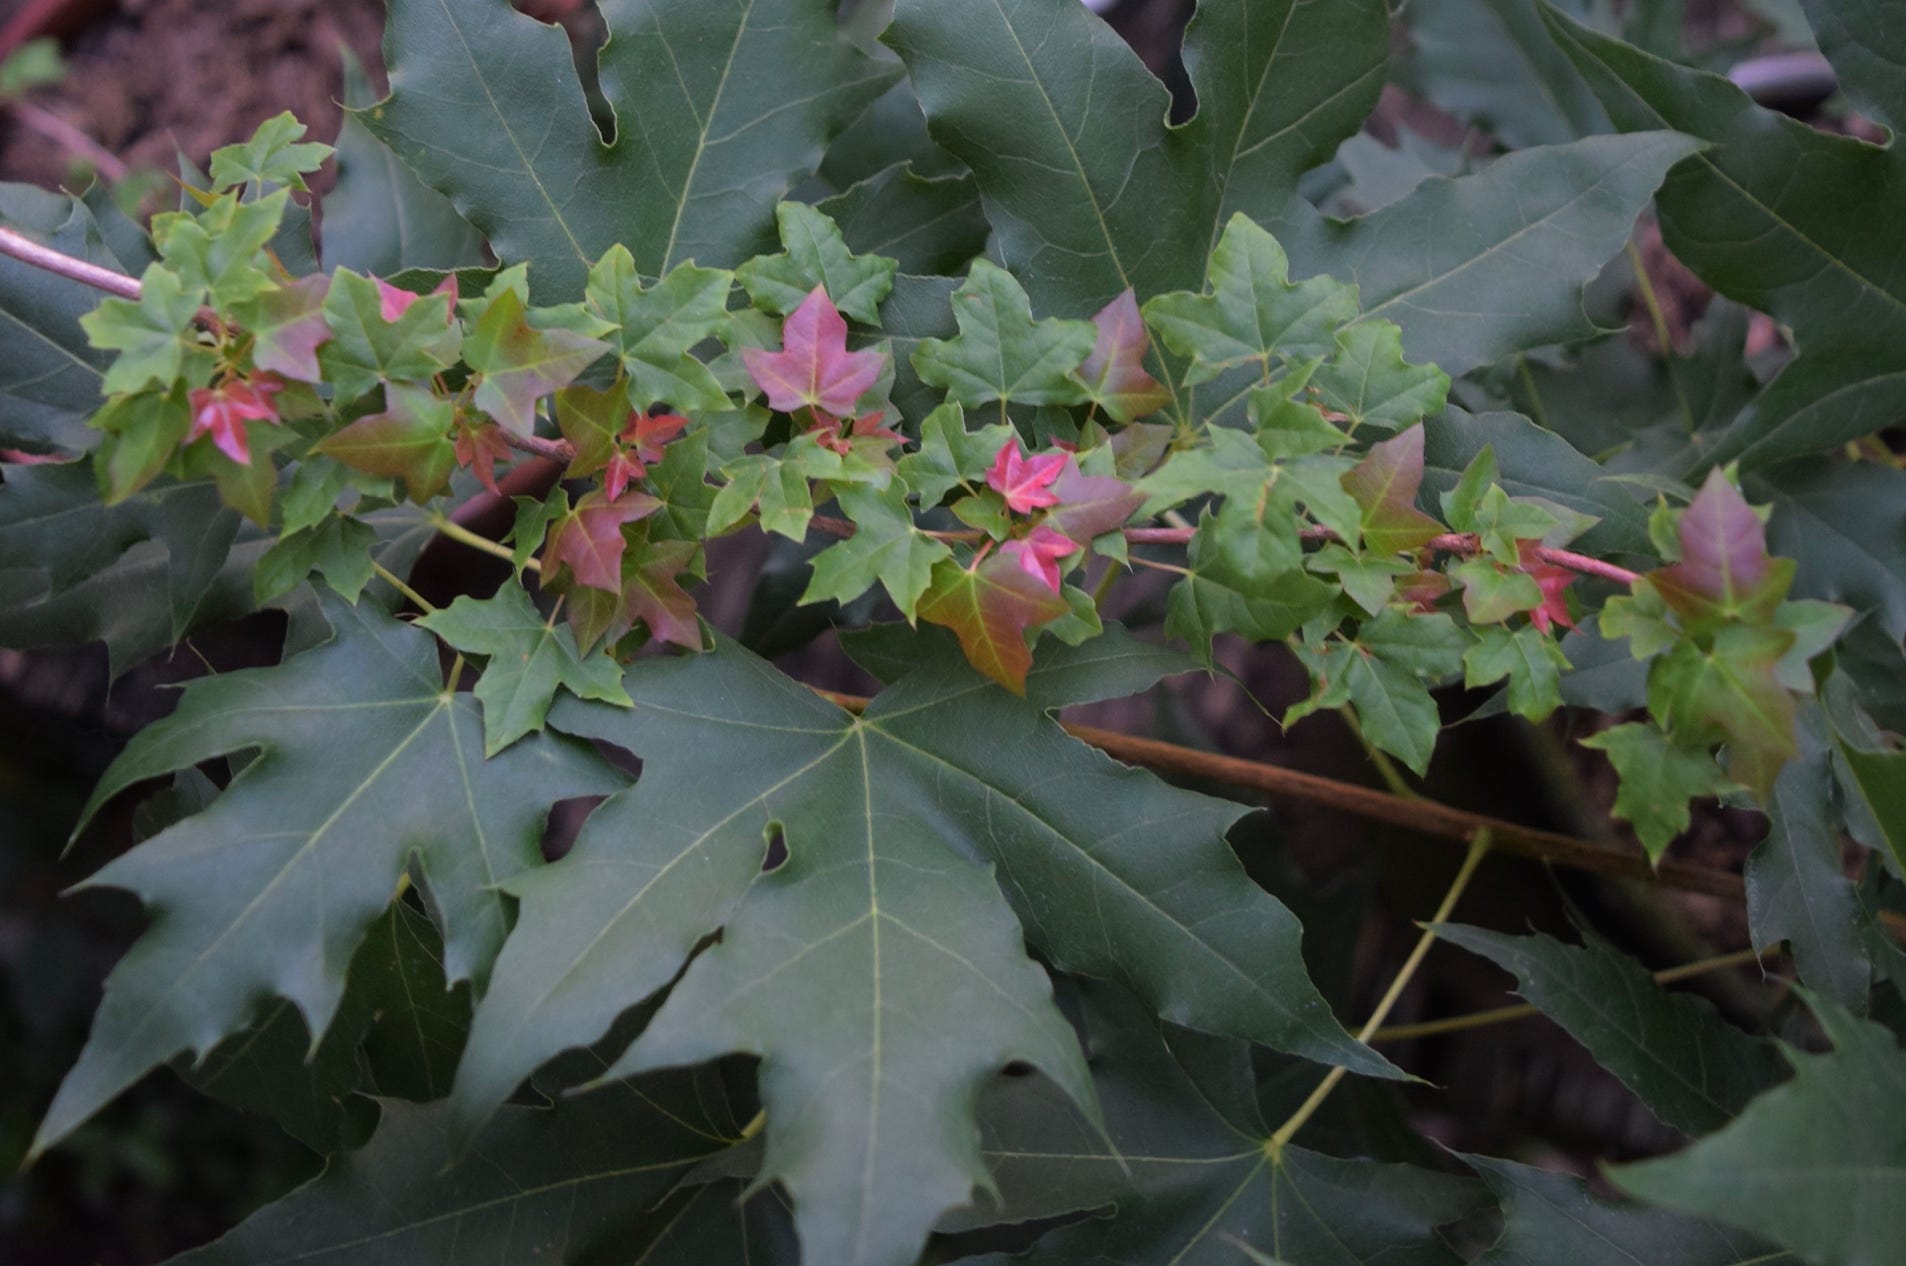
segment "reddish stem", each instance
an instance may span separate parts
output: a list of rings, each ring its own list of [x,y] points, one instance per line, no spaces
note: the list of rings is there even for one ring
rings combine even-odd
[[[0,227],[0,255],[7,255],[38,268],[126,299],[137,301],[142,293],[138,280],[44,246],[13,230]]]

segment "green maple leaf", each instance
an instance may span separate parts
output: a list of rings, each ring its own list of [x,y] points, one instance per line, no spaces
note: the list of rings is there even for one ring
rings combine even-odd
[[[472,1001],[468,986],[446,987],[441,940],[428,918],[400,900],[392,903],[353,956],[339,1012],[320,1042],[314,1045],[296,1005],[282,998],[272,1003],[249,1029],[226,1040],[196,1063],[179,1060],[181,1076],[196,1089],[233,1106],[273,1118],[294,1137],[322,1155],[337,1152],[361,1130],[372,1106],[356,1092],[423,1101],[441,1098],[448,1091],[469,1025]]]
[[[1563,705],[1560,690],[1561,674],[1572,667],[1556,640],[1532,626],[1512,631],[1498,626],[1481,630],[1481,639],[1464,653],[1465,685],[1473,688],[1508,679],[1508,709],[1532,722],[1540,722]]]
[[[1417,549],[1444,531],[1442,525],[1416,508],[1415,501],[1424,473],[1424,430],[1418,425],[1371,447],[1364,459],[1342,477],[1342,485],[1361,508],[1361,535],[1364,545],[1380,554],[1404,553]]]
[[[1652,663],[1648,681],[1648,711],[1684,744],[1726,740],[1728,776],[1766,798],[1782,764],[1797,754],[1795,699],[1778,678],[1778,664],[1795,643],[1793,633],[1733,624],[1718,631],[1708,649],[1684,640]]]
[[[631,412],[626,384],[620,381],[606,389],[582,384],[570,386],[555,393],[554,414],[558,429],[574,448],[574,456],[565,474],[566,478],[580,478],[601,470],[618,449],[620,436],[629,423]]]
[[[197,217],[181,212],[164,213],[153,218],[153,241],[163,261],[177,274],[188,290],[205,290],[220,308],[248,300],[273,287],[274,266],[264,252],[277,234],[290,201],[288,191],[281,191],[248,203],[231,194],[218,198]]]
[[[1464,560],[1448,569],[1449,578],[1462,584],[1462,597],[1466,615],[1475,625],[1498,625],[1518,613],[1534,610],[1542,605],[1543,597],[1539,586],[1533,577],[1519,569],[1503,567],[1491,558],[1483,557]]]
[[[559,1101],[553,1108],[505,1107],[466,1155],[451,1148],[445,1105],[382,1101],[377,1131],[365,1145],[335,1157],[320,1176],[256,1212],[219,1240],[173,1259],[177,1266],[282,1266],[316,1260],[346,1260],[369,1253],[418,1264],[466,1261],[470,1244],[488,1245],[511,1260],[578,1261],[578,1253],[606,1245],[676,1246],[684,1239],[694,1192],[677,1199],[686,1175],[740,1141],[741,1130],[714,1077],[676,1074],[644,1080],[628,1092]],[[680,1260],[718,1262],[749,1261],[747,1244],[717,1239],[711,1256]],[[710,1183],[708,1204],[734,1192],[726,1184]]]
[[[1015,694],[1023,694],[1032,656],[1026,637],[1027,629],[1065,617],[1070,607],[1063,595],[1047,586],[1044,581],[1028,574],[1017,560],[997,552],[966,568],[949,558],[936,565],[918,607],[920,617],[953,630],[969,664]]]
[[[1652,858],[1660,858],[1673,840],[1690,825],[1688,803],[1691,798],[1720,794],[1730,785],[1706,750],[1691,750],[1675,745],[1659,730],[1647,724],[1627,723],[1581,740],[1583,745],[1606,752],[1620,779],[1613,813],[1631,824]]]
[[[1312,380],[1326,406],[1347,416],[1353,423],[1395,431],[1443,411],[1450,384],[1449,376],[1436,366],[1411,364],[1405,361],[1399,328],[1389,321],[1358,324],[1337,333],[1335,352],[1322,363]]]
[[[464,342],[463,358],[481,377],[473,402],[511,432],[525,437],[534,430],[537,400],[567,385],[609,349],[611,345],[564,328],[536,328],[521,295],[512,287],[501,287],[488,303]]]
[[[319,348],[318,357],[326,380],[335,386],[339,401],[348,401],[382,383],[424,383],[452,365],[458,358],[462,335],[451,320],[449,296],[435,293],[419,297],[393,322],[383,318],[383,301],[376,281],[340,267],[334,274],[321,311],[334,337]]]
[[[652,286],[643,285],[628,247],[616,244],[589,271],[586,292],[589,308],[617,327],[608,337],[629,378],[628,391],[631,406],[645,410],[664,400],[677,409],[725,410],[732,407],[728,395],[709,368],[689,354],[691,348],[727,328],[727,300],[736,276],[725,270],[699,267],[691,263],[680,263]]]
[[[345,967],[414,857],[445,931],[449,980],[483,979],[509,925],[497,883],[538,865],[545,818],[553,801],[613,786],[610,769],[585,749],[546,736],[484,761],[477,704],[442,684],[434,640],[374,610],[326,600],[334,640],[276,667],[230,673],[194,682],[171,717],[143,729],[101,780],[84,816],[133,783],[232,752],[261,751],[212,805],[110,863],[87,883],[134,891],[157,915],[150,929],[113,971],[89,1040],[40,1125],[35,1152],[58,1141],[150,1069],[186,1050],[206,1051],[248,1023],[258,998],[277,995],[297,1004],[314,1035],[325,1033],[343,995]]]
[[[1475,1180],[1407,1165],[1337,1158],[1290,1144],[1271,1149],[1249,1046],[1162,1024],[1118,988],[1090,981],[1078,990],[1105,1114],[1102,1132],[1037,1078],[996,1082],[982,1105],[983,1147],[999,1191],[958,1216],[948,1230],[1064,1218],[1071,1224],[1046,1232],[1027,1254],[1009,1260],[1031,1266],[1103,1266],[1127,1262],[1236,1263],[1258,1248],[1285,1262],[1361,1265],[1455,1266],[1461,1259],[1439,1240],[1436,1226],[1490,1207],[1489,1195]],[[1006,1266],[1004,1256],[982,1259],[982,1266]]]
[[[1020,947],[1022,936],[1059,968],[1115,977],[1186,1020],[1383,1075],[1388,1065],[1342,1033],[1302,974],[1296,920],[1245,876],[1221,836],[1242,808],[1174,789],[1083,748],[1040,711],[942,658],[907,675],[856,719],[727,642],[706,655],[637,664],[625,679],[633,711],[563,700],[551,711],[552,726],[619,744],[645,760],[640,782],[599,809],[566,859],[506,886],[521,899],[519,922],[481,1004],[453,1098],[465,1138],[539,1065],[566,1048],[596,1041],[625,1010],[666,985],[703,935],[724,924],[722,955],[697,959],[631,1058],[637,1064],[696,1058],[735,1047],[762,1052],[769,1160],[763,1172],[790,1187],[808,1253],[823,1260],[910,1263],[935,1217],[966,1200],[984,1173],[964,1122],[970,1097],[1010,1050],[1023,1051],[1089,1104],[1077,1048]],[[728,996],[772,971],[775,985],[725,1008],[688,1003]],[[964,1018],[951,1030],[915,1020],[929,997]],[[770,835],[784,839],[788,861],[762,876]],[[730,773],[718,782],[706,777],[711,759]],[[974,857],[998,868],[995,887]]]
[[[1002,446],[1015,439],[1017,433],[1008,424],[993,422],[974,431],[967,428],[962,407],[955,402],[936,407],[921,423],[918,448],[899,459],[896,471],[925,507],[936,505],[955,487],[974,489],[983,486],[984,476]]]
[[[1490,1157],[1463,1154],[1459,1157],[1480,1176],[1502,1207],[1503,1229],[1497,1241],[1475,1262],[1477,1266],[1545,1266],[1566,1260],[1572,1266],[1803,1266],[1800,1257],[1721,1224],[1657,1208],[1611,1201],[1599,1196],[1580,1178]]]
[[[1025,290],[1011,274],[986,259],[977,259],[953,297],[954,315],[960,331],[956,338],[923,340],[912,354],[912,364],[923,381],[946,391],[949,400],[969,407],[995,400],[1002,404],[1060,405],[1084,402],[1088,393],[1072,374],[1093,350],[1098,330],[1088,321],[1049,318],[1035,322]]]
[[[403,478],[410,499],[421,504],[446,490],[457,462],[452,430],[456,415],[456,404],[424,388],[394,385],[385,389],[386,408],[382,412],[362,417],[324,438],[312,451],[329,457],[349,467],[375,475]]]
[[[211,359],[189,332],[204,296],[202,289],[185,287],[178,276],[160,264],[152,264],[141,278],[141,297],[136,301],[108,298],[79,321],[93,347],[119,353],[99,384],[102,393],[113,394],[136,391],[150,384],[166,390],[183,377],[191,387],[201,385],[210,377]]]
[[[247,141],[214,149],[210,159],[210,175],[214,188],[226,189],[251,183],[284,185],[301,191],[308,190],[303,176],[318,170],[334,151],[329,145],[300,141],[308,129],[289,110],[263,121]]]
[[[521,585],[506,583],[489,600],[460,595],[449,607],[428,614],[417,621],[458,651],[485,656],[489,659],[473,692],[483,706],[486,757],[492,756],[525,735],[540,731],[549,706],[560,689],[582,698],[629,706],[629,699],[621,687],[619,666],[604,654],[580,655],[569,628],[544,620]]]
[[[1612,1168],[1609,1176],[1624,1190],[1640,1198],[1765,1234],[1813,1262],[1850,1266],[1888,1261],[1906,1235],[1906,1208],[1893,1198],[1906,1182],[1906,1058],[1891,1030],[1856,1018],[1837,1005],[1810,995],[1807,1001],[1835,1049],[1822,1055],[1782,1049],[1794,1072],[1792,1080],[1754,1100],[1731,1125],[1667,1158]]]
[[[898,261],[879,255],[856,255],[849,250],[839,227],[832,219],[804,203],[782,202],[776,209],[776,221],[784,251],[778,255],[758,257],[740,265],[734,274],[756,307],[783,317],[793,312],[817,286],[823,287],[836,308],[848,318],[871,326],[879,323],[878,307],[891,291]]]
[[[1583,1045],[1600,1064],[1621,1079],[1663,1122],[1694,1137],[1724,1127],[1756,1096],[1781,1080],[1780,1062],[1772,1044],[1728,1024],[1704,998],[1663,990],[1642,966],[1597,936],[1587,935],[1583,946],[1570,945],[1545,935],[1513,936],[1460,925],[1436,925],[1438,938],[1480,955],[1518,977],[1517,991]]]
[[[1048,0],[1011,5],[949,6],[936,0],[900,0],[884,39],[901,54],[934,140],[968,165],[977,179],[1002,255],[1039,303],[1060,311],[1091,312],[1130,286],[1141,299],[1197,285],[1225,222],[1242,209],[1262,214],[1287,204],[1302,173],[1325,159],[1363,124],[1380,91],[1389,51],[1389,19],[1383,0],[1348,0],[1319,6],[1295,0],[1230,0],[1205,4],[1185,33],[1185,62],[1199,114],[1183,127],[1168,124],[1170,94],[1105,22],[1080,6]]]
[[[593,263],[615,243],[628,243],[640,275],[659,278],[686,260],[723,268],[750,257],[769,241],[777,202],[818,164],[828,141],[895,80],[896,67],[867,57],[840,28],[832,0],[766,0],[713,7],[701,0],[613,6],[605,15],[610,35],[599,59],[600,89],[616,121],[614,143],[603,144],[563,32],[518,12],[505,0],[393,0],[384,49],[394,95],[361,117],[426,183],[448,195],[506,263],[532,262],[535,286],[571,298]]]
[[[91,420],[91,424],[106,434],[92,460],[99,477],[101,500],[109,506],[125,501],[162,473],[190,432],[191,420],[189,397],[181,383],[164,392],[147,390],[110,399]]]
[[[341,514],[330,514],[314,525],[288,532],[259,558],[252,579],[254,597],[259,605],[275,601],[303,582],[313,571],[322,575],[333,590],[354,604],[375,575],[373,562],[378,541],[375,530],[355,518]]]
[[[800,600],[805,603],[829,600],[850,602],[879,582],[910,622],[932,579],[935,564],[951,556],[947,544],[924,534],[914,524],[903,484],[892,482],[882,491],[859,485],[841,488],[838,495],[839,506],[858,527],[854,535],[827,548],[813,559],[811,580]]]
[[[1274,360],[1326,353],[1335,346],[1337,329],[1358,317],[1357,290],[1324,276],[1291,284],[1288,258],[1273,236],[1240,212],[1231,218],[1211,257],[1204,293],[1179,292],[1157,296],[1144,305],[1145,320],[1168,346],[1195,363],[1187,382],[1207,382],[1228,370],[1245,367],[1266,370]]]
[[[1171,590],[1165,628],[1169,635],[1186,639],[1204,664],[1211,666],[1213,636],[1225,632],[1237,633],[1256,641],[1280,641],[1324,610],[1333,595],[1332,587],[1306,574],[1294,526],[1259,522],[1251,513],[1228,505],[1218,514],[1203,517],[1186,553],[1189,574]]]

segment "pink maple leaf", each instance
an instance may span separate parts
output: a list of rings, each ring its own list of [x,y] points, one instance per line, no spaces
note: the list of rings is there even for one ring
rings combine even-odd
[[[280,422],[279,416],[269,397],[283,389],[283,384],[275,376],[261,373],[251,380],[229,380],[215,388],[197,388],[190,393],[189,402],[192,418],[188,442],[210,435],[213,445],[238,465],[249,465],[249,445],[245,424],[250,421]]]
[[[886,355],[878,350],[850,352],[846,349],[847,325],[822,288],[818,285],[786,320],[783,331],[783,350],[776,352],[744,347],[742,354],[747,371],[767,395],[771,408],[788,413],[807,406],[838,416],[850,415],[857,400],[877,382],[885,366]]]
[[[1001,548],[1001,553],[1015,558],[1025,573],[1039,580],[1056,593],[1061,587],[1062,572],[1057,561],[1078,552],[1081,547],[1063,534],[1042,523],[1024,538],[1009,540]]]
[[[1017,439],[1009,439],[1002,445],[986,475],[987,484],[1002,494],[1011,510],[1022,514],[1058,503],[1059,496],[1051,487],[1067,463],[1068,455],[1063,452],[1047,452],[1027,457]]]
[[[1532,622],[1541,632],[1548,633],[1558,624],[1565,628],[1575,628],[1567,603],[1566,593],[1576,578],[1576,572],[1540,560],[1535,554],[1535,542],[1518,542],[1522,570],[1534,579],[1542,595],[1542,604],[1529,613]]]
[[[401,318],[411,305],[424,296],[390,284],[382,279],[375,279],[379,297],[380,317],[387,323],[394,323]],[[456,277],[452,273],[430,293],[448,295],[448,322],[454,322],[459,293]]]

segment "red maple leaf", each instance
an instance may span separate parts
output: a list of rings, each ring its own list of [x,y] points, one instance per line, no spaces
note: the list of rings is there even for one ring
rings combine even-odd
[[[843,456],[849,456],[856,447],[870,447],[884,455],[888,449],[908,442],[905,437],[882,424],[885,415],[882,410],[850,419],[843,425],[840,419],[822,414],[805,432],[819,444]]]
[[[387,323],[395,323],[408,309],[411,305],[424,296],[390,284],[382,279],[375,279],[379,297],[380,317]],[[454,323],[459,294],[457,279],[452,273],[429,294],[445,294],[449,298],[447,321]]]
[[[745,347],[741,353],[748,372],[767,395],[772,409],[791,413],[805,406],[815,408],[838,417],[850,414],[856,401],[877,382],[885,366],[885,353],[877,350],[850,352],[846,349],[847,325],[822,288],[818,285],[784,323],[782,351],[774,352]]]
[[[1535,580],[1543,598],[1542,604],[1529,613],[1532,623],[1544,633],[1549,633],[1555,624],[1569,629],[1576,627],[1567,606],[1566,593],[1576,578],[1575,572],[1540,560],[1535,554],[1536,542],[1524,541],[1518,543],[1522,570]]]
[[[702,637],[694,599],[681,587],[678,577],[695,555],[695,542],[682,541],[647,542],[635,563],[627,569],[622,612],[627,619],[643,621],[655,638],[691,650],[702,650]]]
[[[579,584],[614,594],[622,594],[622,560],[627,543],[621,528],[654,513],[664,503],[652,496],[638,491],[611,498],[598,491],[585,495],[571,512],[550,533],[543,552],[543,567],[552,572],[557,565],[566,565]]]
[[[1061,588],[1062,571],[1057,561],[1078,552],[1081,547],[1068,537],[1042,523],[1024,538],[1009,540],[1001,548],[1002,553],[1016,559],[1024,573],[1039,580],[1056,594]]]
[[[460,466],[473,469],[480,483],[493,494],[501,495],[494,473],[496,461],[511,459],[511,449],[504,439],[501,428],[493,424],[473,425],[466,421],[459,425],[455,439],[455,456]]]
[[[664,446],[686,428],[689,419],[678,415],[665,413],[652,416],[646,412],[634,412],[620,436],[621,443],[631,447],[640,471],[645,471],[646,465],[662,461]]]
[[[283,389],[283,383],[271,374],[260,373],[250,380],[230,379],[216,388],[197,388],[190,393],[189,401],[192,418],[188,442],[210,435],[214,445],[235,463],[249,466],[250,453],[245,424],[249,421],[280,422],[279,416],[269,397]]]
[[[1003,495],[1010,509],[1017,513],[1028,513],[1035,509],[1056,505],[1060,496],[1050,488],[1069,460],[1065,452],[1048,452],[1027,457],[1017,439],[1010,439],[1003,444],[986,476],[987,484]]]

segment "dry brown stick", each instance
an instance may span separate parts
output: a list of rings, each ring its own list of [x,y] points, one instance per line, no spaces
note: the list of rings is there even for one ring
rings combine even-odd
[[[1090,726],[1066,724],[1065,728],[1077,738],[1122,761],[1164,772],[1196,777],[1318,805],[1466,845],[1482,829],[1492,833],[1495,849],[1582,870],[1621,878],[1652,879],[1680,889],[1737,900],[1745,898],[1743,880],[1731,872],[1670,859],[1652,868],[1645,854],[1514,823],[1423,799],[1412,799],[1307,773]],[[862,712],[870,702],[866,697],[817,691],[849,712]]]

